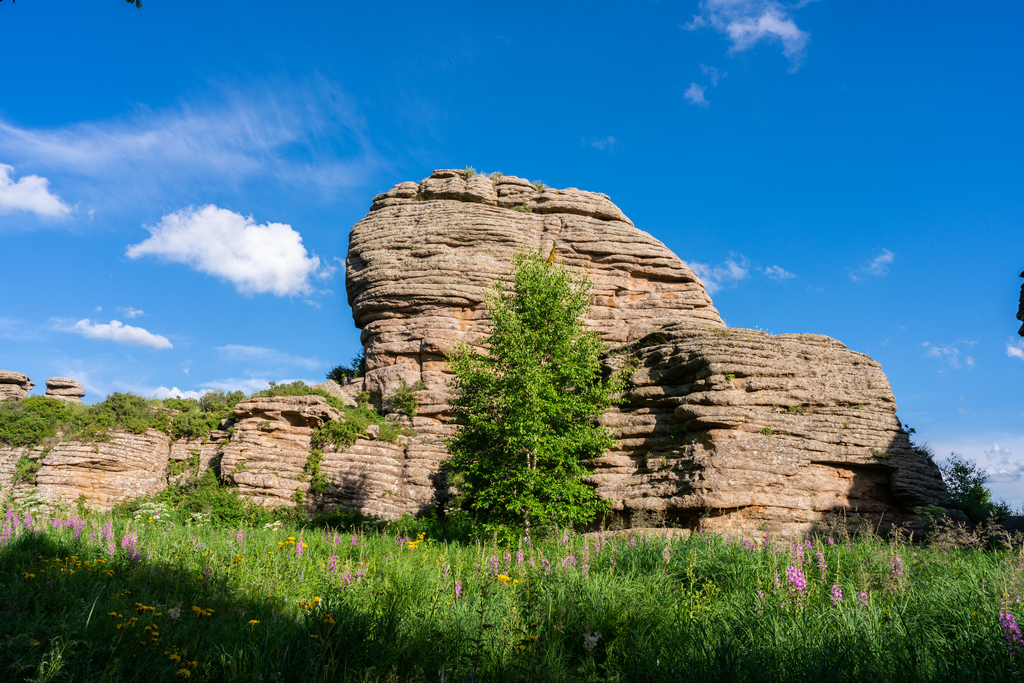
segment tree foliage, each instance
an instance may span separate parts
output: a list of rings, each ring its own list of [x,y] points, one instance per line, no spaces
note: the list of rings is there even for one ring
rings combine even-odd
[[[940,465],[940,469],[948,490],[954,508],[962,511],[974,522],[979,522],[992,516],[1000,516],[1012,514],[1012,509],[1005,501],[993,502],[990,490],[985,485],[989,478],[979,465],[952,452],[947,462]]]
[[[599,415],[611,405],[622,384],[620,376],[603,377],[599,359],[604,347],[598,334],[586,330],[580,317],[589,310],[590,284],[586,276],[574,276],[567,268],[555,263],[553,248],[549,258],[533,253],[516,257],[511,282],[498,283],[486,302],[492,331],[483,343],[488,353],[484,355],[462,344],[448,360],[455,379],[456,397],[451,404],[457,431],[446,443],[451,455],[445,465],[462,498],[462,506],[489,531],[505,526],[546,527],[586,523],[608,506],[586,482],[586,462],[599,456],[614,443],[610,432],[596,422]]]

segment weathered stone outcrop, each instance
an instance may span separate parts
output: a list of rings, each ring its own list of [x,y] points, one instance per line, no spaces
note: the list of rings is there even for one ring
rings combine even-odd
[[[592,477],[600,493],[628,516],[638,511],[659,510],[691,527],[699,523],[713,529],[804,533],[831,516],[876,527],[880,522],[922,526],[912,511],[917,506],[950,504],[938,468],[928,457],[913,449],[895,414],[896,404],[880,364],[828,337],[808,334],[770,335],[756,330],[711,328],[678,322],[608,355],[607,362],[612,369],[633,361],[637,366],[623,404],[601,420],[620,435],[619,447],[599,460]]]
[[[897,418],[891,390],[879,364],[831,339],[815,335],[776,335],[726,328],[696,275],[661,243],[638,229],[603,194],[543,188],[516,177],[490,178],[442,169],[419,183],[402,183],[375,198],[369,215],[351,229],[346,285],[356,324],[362,329],[367,371],[362,387],[383,410],[397,387],[424,382],[412,426],[420,435],[402,454],[381,445],[355,444],[323,467],[334,484],[333,504],[385,517],[416,511],[444,496],[446,485],[440,471],[449,397],[446,355],[462,342],[478,347],[487,331],[483,301],[494,285],[511,271],[514,253],[555,249],[558,261],[587,274],[594,285],[593,309],[585,322],[609,343],[608,368],[620,367],[632,356],[639,365],[625,404],[602,419],[620,435],[620,446],[596,463],[592,481],[626,518],[640,511],[655,511],[687,524],[746,531],[798,532],[841,513],[865,523],[892,522],[917,525],[914,506],[949,504],[935,464],[911,445]]]
[[[10,399],[21,399],[28,398],[31,389],[36,385],[30,381],[28,376],[22,373],[5,370],[0,370],[0,401]]]
[[[80,383],[72,379],[64,377],[51,377],[46,382],[46,396],[67,402],[81,404],[85,393],[83,388]]]
[[[166,486],[168,461],[170,453],[170,438],[162,432],[149,430],[142,434],[111,432],[109,441],[61,441],[42,458],[40,468],[36,474],[37,488],[44,498],[55,503],[73,504],[83,496],[88,507],[104,511],[123,500],[157,493]]]
[[[559,261],[586,272],[594,284],[593,308],[586,322],[610,343],[626,343],[668,323],[684,319],[725,327],[696,275],[659,241],[634,226],[606,195],[574,189],[543,189],[515,176],[492,178],[451,170],[439,170],[418,184],[406,182],[375,198],[369,215],[352,228],[347,263],[347,292],[366,353],[366,388],[375,404],[387,408],[386,400],[400,385],[423,381],[426,388],[418,394],[420,416],[436,416],[446,411],[448,374],[444,358],[458,343],[479,344],[486,332],[483,301],[496,282],[511,272],[514,255],[524,251],[549,251],[556,242]]]
[[[313,431],[327,421],[339,418],[340,413],[319,396],[287,396],[288,397],[253,398],[240,402],[235,406],[233,433],[229,443],[224,448],[220,463],[221,476],[237,484],[241,493],[264,505],[273,506],[294,504],[297,489],[305,495],[310,485],[303,473],[311,450],[310,444]]]

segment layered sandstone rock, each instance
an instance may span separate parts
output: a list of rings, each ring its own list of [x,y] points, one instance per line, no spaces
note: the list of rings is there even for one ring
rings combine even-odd
[[[64,377],[51,377],[46,382],[46,396],[67,402],[81,404],[84,396],[85,392],[81,384],[72,379]]]
[[[388,517],[421,510],[444,497],[446,487],[439,463],[443,460],[449,393],[445,357],[460,341],[477,347],[487,332],[483,301],[494,285],[511,271],[515,253],[556,249],[558,261],[587,274],[594,284],[593,308],[585,322],[609,343],[609,370],[633,359],[639,364],[625,404],[602,419],[620,435],[620,446],[596,463],[592,481],[625,518],[644,511],[667,515],[684,524],[746,531],[800,532],[843,513],[862,523],[892,522],[919,525],[913,507],[949,503],[935,464],[912,447],[897,418],[889,384],[877,363],[831,339],[814,335],[769,335],[751,330],[727,330],[696,275],[661,243],[635,227],[604,194],[539,187],[516,177],[489,178],[441,169],[420,183],[402,183],[375,199],[369,215],[351,229],[346,285],[356,324],[361,328],[368,372],[362,386],[385,411],[396,388],[424,381],[412,427],[420,434],[405,450],[367,442],[324,458],[334,505]]]
[[[677,322],[607,356],[610,368],[636,363],[624,404],[601,420],[620,434],[619,447],[599,460],[592,476],[600,493],[628,516],[638,511],[659,510],[689,526],[702,525],[719,530],[766,531],[787,534],[808,531],[832,517],[873,526],[890,522],[922,528],[923,521],[912,513],[916,506],[950,505],[938,468],[925,454],[913,449],[895,414],[896,404],[880,364],[828,337],[808,334],[772,335],[753,330],[719,329]]]
[[[115,504],[124,500],[157,493],[165,487],[170,447],[169,437],[161,431],[149,430],[141,435],[114,431],[107,442],[67,441],[59,443],[42,458],[40,470],[36,473],[37,488],[44,498],[52,502],[73,504],[83,496],[88,507],[100,510],[108,510]]]
[[[196,439],[180,439],[171,443],[169,459],[168,482],[177,484],[202,475],[203,471],[211,468],[216,470],[219,466],[223,448],[229,437],[228,431],[212,430],[206,438]]]
[[[314,430],[327,421],[340,418],[340,413],[319,396],[284,396],[286,397],[254,398],[239,402],[235,407],[233,433],[229,443],[224,446],[220,464],[221,476],[237,484],[242,494],[250,497],[260,504],[271,506],[290,505],[296,501],[295,490],[300,490],[304,497],[310,486],[303,472],[311,450],[310,442]]]
[[[448,373],[444,358],[459,343],[479,344],[486,332],[483,301],[497,281],[510,273],[514,255],[526,251],[548,252],[556,242],[558,260],[589,275],[594,285],[593,309],[586,322],[610,343],[626,343],[670,322],[686,319],[724,326],[697,276],[659,241],[635,227],[603,193],[541,188],[514,176],[490,178],[454,170],[438,170],[420,183],[402,183],[374,199],[370,214],[352,228],[347,263],[347,292],[366,353],[366,388],[375,404],[388,410],[387,398],[403,383],[411,386],[422,380],[426,388],[418,394],[420,416],[435,416],[446,410]]]
[[[0,370],[0,401],[10,399],[23,399],[28,398],[31,389],[36,385],[30,381],[28,376],[22,373],[5,370]]]

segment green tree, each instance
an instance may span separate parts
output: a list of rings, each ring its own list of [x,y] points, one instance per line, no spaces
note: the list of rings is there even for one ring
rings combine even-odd
[[[990,490],[985,485],[989,478],[979,466],[955,453],[951,453],[949,460],[939,466],[950,495],[953,507],[962,511],[974,522],[979,522],[992,516],[997,517],[1012,514],[1012,509],[1005,501],[993,502]]]
[[[362,377],[365,375],[366,369],[365,352],[361,352],[354,356],[349,366],[339,365],[334,367],[327,373],[326,378],[342,384],[348,379]]]
[[[585,481],[587,461],[599,456],[614,443],[611,433],[596,420],[614,401],[613,396],[622,387],[620,375],[604,379],[599,359],[604,347],[598,334],[586,330],[580,317],[589,310],[590,282],[554,262],[555,248],[546,260],[541,254],[517,255],[511,281],[498,283],[486,301],[492,331],[483,343],[488,355],[479,354],[466,345],[460,345],[449,359],[456,395],[451,405],[457,432],[446,441],[450,456],[445,465],[471,516],[489,532],[505,527],[561,526],[588,522],[608,506]]]

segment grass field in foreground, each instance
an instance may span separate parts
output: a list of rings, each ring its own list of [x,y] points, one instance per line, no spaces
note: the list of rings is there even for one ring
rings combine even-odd
[[[46,517],[8,511],[0,539],[0,681],[160,681],[183,680],[294,681],[692,681],[1022,681],[1024,649],[1015,620],[1024,616],[1024,555],[1021,550],[942,550],[880,539],[833,537],[764,545],[698,533],[685,540],[623,535],[565,535],[535,544],[446,543],[435,538],[438,525],[410,521],[348,530],[289,526],[228,529],[208,523],[192,523],[152,505],[136,518],[93,515]]]

